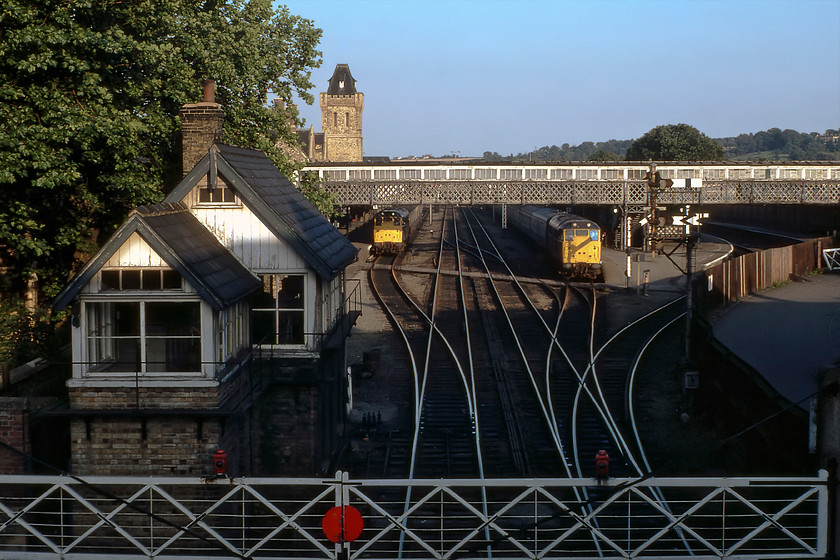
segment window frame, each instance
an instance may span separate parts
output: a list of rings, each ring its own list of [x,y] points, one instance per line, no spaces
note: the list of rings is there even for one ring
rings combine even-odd
[[[265,287],[266,278],[270,277],[274,280],[273,286],[280,286],[280,278],[297,278],[300,283],[300,304],[293,307],[281,307],[282,301],[277,295],[281,292],[272,290],[273,307],[258,304],[256,299],[252,300],[251,311],[252,320],[251,335],[251,342],[253,346],[271,347],[291,349],[302,349],[307,348],[311,334],[307,328],[308,311],[307,306],[308,299],[310,298],[308,284],[309,279],[307,272],[256,272]],[[295,338],[290,342],[283,342],[280,333],[281,317],[299,317],[300,332],[296,332],[294,322],[288,323],[293,331],[291,337]],[[273,326],[273,341],[262,343],[260,339],[267,330],[258,325],[258,320],[269,314],[273,314],[272,320]],[[266,297],[264,288],[255,298],[262,296]]]
[[[205,306],[200,298],[131,297],[107,298],[85,298],[82,303],[83,317],[81,334],[83,349],[82,377],[125,377],[162,378],[175,376],[192,377],[204,377],[209,374],[203,360],[205,348]],[[192,334],[154,333],[151,329],[148,306],[159,304],[195,306],[195,323],[187,328],[196,328]],[[147,359],[153,353],[149,343],[177,340],[190,341],[197,345],[190,354],[195,354],[187,360],[197,361],[195,369],[171,370],[164,368],[156,372]],[[116,306],[137,305],[136,331],[116,334]],[[135,350],[134,367],[119,368],[119,364],[128,364],[127,360],[120,361],[116,347],[121,340],[128,341],[135,340],[137,345]],[[118,369],[110,369],[107,365],[108,358],[103,355],[109,352]],[[164,345],[164,354],[168,353],[170,349]]]

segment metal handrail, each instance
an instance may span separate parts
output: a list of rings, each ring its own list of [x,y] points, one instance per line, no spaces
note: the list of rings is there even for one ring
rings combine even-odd
[[[823,249],[823,258],[827,268],[832,271],[840,269],[840,249],[836,248],[830,249]]]
[[[0,476],[0,559],[39,558],[94,559],[151,558],[188,560],[192,558],[359,559],[396,559],[399,537],[404,534],[403,558],[511,559],[632,558],[678,558],[677,539],[690,540],[693,559],[824,558],[827,552],[828,474],[822,471],[815,477],[718,477],[613,479],[599,482],[588,478],[557,479],[355,480],[339,471],[334,478],[222,478],[30,476]],[[332,544],[321,527],[326,513],[335,506],[356,508],[365,525],[357,541]],[[588,488],[590,507],[582,514],[581,502],[572,490]],[[663,508],[652,494],[654,487],[666,495],[670,509]],[[402,499],[408,486],[414,489],[408,509]],[[487,496],[486,509],[478,506],[482,491]]]

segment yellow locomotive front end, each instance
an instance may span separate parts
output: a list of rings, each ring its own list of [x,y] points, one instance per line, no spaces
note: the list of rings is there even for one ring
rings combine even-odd
[[[556,217],[554,224],[560,232],[559,238],[563,240],[560,245],[560,256],[561,272],[571,278],[597,280],[602,277],[601,252],[601,232],[599,226],[595,223],[579,216],[568,214]]]
[[[400,252],[406,242],[407,222],[407,212],[401,209],[389,210],[379,211],[374,217],[373,222],[373,239],[372,252],[375,254],[396,254]]]
[[[597,264],[600,268],[601,258],[601,248],[600,231],[598,228],[590,229],[569,228],[564,231],[563,254],[563,262],[571,265],[576,268],[580,268],[575,265],[587,265],[592,266]]]

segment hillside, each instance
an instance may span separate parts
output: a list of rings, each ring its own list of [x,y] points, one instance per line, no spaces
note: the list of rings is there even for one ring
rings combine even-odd
[[[840,161],[840,132],[835,129],[828,129],[823,133],[802,133],[788,129],[773,128],[755,133],[741,134],[735,137],[713,139],[723,146],[728,161]],[[490,161],[610,161],[623,160],[628,147],[635,141],[631,140],[609,140],[605,142],[584,142],[576,146],[570,146],[567,142],[561,146],[545,146],[534,151],[505,156],[501,155],[496,152],[484,152],[482,159]]]

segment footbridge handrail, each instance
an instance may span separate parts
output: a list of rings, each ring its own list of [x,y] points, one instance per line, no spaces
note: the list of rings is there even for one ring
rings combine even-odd
[[[824,558],[827,550],[828,474],[824,471],[813,477],[722,477],[611,479],[357,480],[340,471],[332,478],[222,478],[63,476],[0,476],[0,558],[128,559],[257,558],[295,559],[498,558],[652,558]],[[364,525],[355,541],[334,543],[325,536],[326,513],[338,508],[340,520],[359,515]],[[590,508],[582,509],[573,489],[586,487]],[[414,489],[409,507],[404,502],[407,487]],[[481,495],[487,495],[487,508],[478,506]]]

